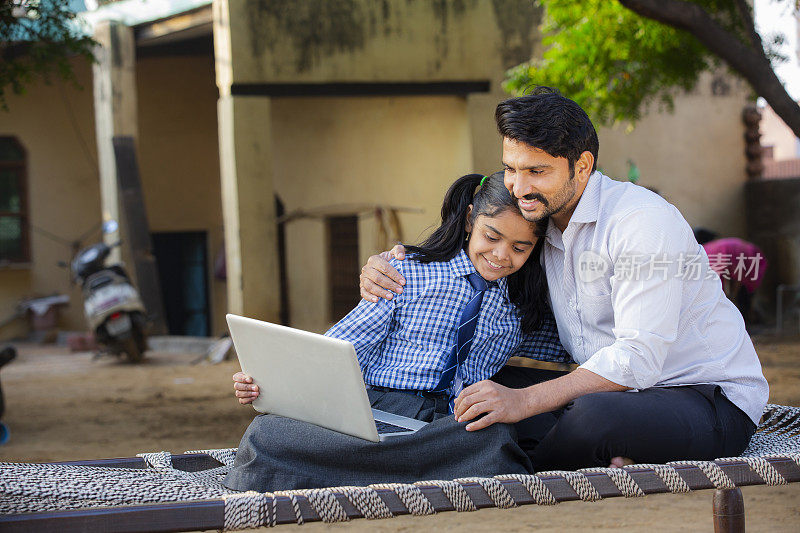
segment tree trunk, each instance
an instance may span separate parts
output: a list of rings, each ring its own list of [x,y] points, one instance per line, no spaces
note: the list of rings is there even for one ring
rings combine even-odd
[[[722,59],[735,71],[748,81],[758,95],[764,98],[780,118],[786,123],[796,136],[800,138],[800,107],[789,95],[775,73],[763,50],[749,46],[717,24],[709,14],[699,5],[681,0],[619,0],[623,6],[642,16],[690,33],[694,36],[713,53]]]

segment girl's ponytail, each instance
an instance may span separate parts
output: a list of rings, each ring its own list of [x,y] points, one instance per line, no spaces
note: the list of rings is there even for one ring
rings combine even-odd
[[[447,261],[453,258],[462,249],[466,235],[466,219],[469,205],[473,204],[474,191],[485,177],[480,174],[468,174],[456,180],[449,188],[444,199],[441,211],[442,224],[424,241],[417,246],[406,246],[406,251],[413,255],[414,259],[421,262],[430,262]]]

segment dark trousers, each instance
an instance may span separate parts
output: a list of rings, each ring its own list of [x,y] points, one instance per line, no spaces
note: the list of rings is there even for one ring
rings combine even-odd
[[[607,467],[614,456],[628,457],[637,463],[663,463],[676,460],[705,460],[738,455],[744,450],[756,427],[750,418],[723,395],[718,385],[694,385],[675,387],[657,387],[635,392],[604,392],[585,395],[556,411],[537,415],[516,424],[520,447],[530,456],[535,471],[572,470],[588,467]],[[492,380],[512,388],[521,388],[562,376],[565,372],[506,366]]]
[[[226,487],[236,490],[269,491],[349,485],[361,486],[376,483],[391,482],[412,483],[419,480],[442,479],[515,473],[523,474],[532,472],[529,458],[516,443],[516,433],[513,425],[497,424],[479,432],[469,432],[464,429],[466,423],[458,423],[447,412],[447,398],[418,395],[388,390],[368,390],[372,407],[431,423],[413,434],[375,443],[302,422],[274,415],[261,415],[256,417],[245,432],[238,449],[234,465],[223,482]]]

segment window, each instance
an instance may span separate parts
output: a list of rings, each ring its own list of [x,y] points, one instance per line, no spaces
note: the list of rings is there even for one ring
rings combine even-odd
[[[358,216],[328,216],[326,220],[328,240],[328,255],[329,283],[331,294],[330,320],[335,322],[342,318],[357,305],[360,299],[359,284],[360,265],[359,260],[358,229]]]
[[[15,137],[0,137],[0,264],[7,263],[24,263],[30,260],[28,233],[28,219],[26,193],[26,161],[25,150]]]

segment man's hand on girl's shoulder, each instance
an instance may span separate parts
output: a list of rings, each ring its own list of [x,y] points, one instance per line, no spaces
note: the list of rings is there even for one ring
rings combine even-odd
[[[392,300],[394,293],[400,294],[406,281],[402,275],[389,263],[389,259],[405,260],[405,247],[399,243],[389,251],[376,255],[372,255],[362,269],[360,277],[360,293],[362,298],[368,301],[376,302],[381,298]]]

